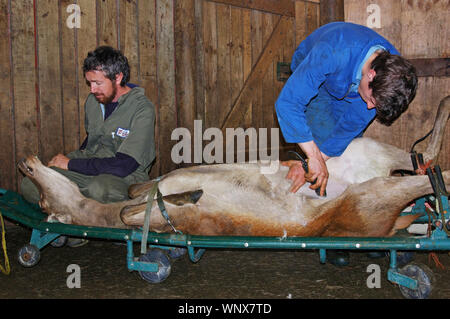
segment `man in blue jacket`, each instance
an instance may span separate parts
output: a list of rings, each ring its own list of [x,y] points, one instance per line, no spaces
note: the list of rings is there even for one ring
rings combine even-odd
[[[326,162],[330,157],[340,156],[353,139],[361,136],[365,129],[374,118],[388,126],[406,110],[416,93],[417,79],[414,67],[408,61],[401,57],[393,45],[374,31],[364,26],[343,22],[333,22],[318,28],[299,45],[292,58],[291,68],[293,72],[280,93],[275,105],[279,123],[283,135],[287,143],[297,143],[308,158],[308,174],[305,174],[300,161],[290,161],[283,164],[290,167],[287,178],[292,180],[291,192],[295,192],[308,181],[316,181],[311,189],[320,189],[321,197],[325,194],[328,178]]]
[[[388,126],[404,112],[415,96],[417,85],[417,78],[414,67],[408,61],[401,57],[393,45],[374,31],[364,26],[342,22],[334,22],[318,28],[299,45],[292,58],[291,68],[293,72],[280,93],[275,105],[279,123],[283,135],[287,143],[297,143],[308,158],[308,173],[306,174],[300,161],[284,161],[283,165],[289,166],[288,179],[292,180],[291,192],[295,192],[308,181],[314,183],[309,187],[320,191],[320,195],[324,197],[328,179],[328,173],[326,162],[330,157],[340,156],[354,138],[362,136],[364,130],[374,118]],[[348,265],[348,251],[330,250],[327,259],[333,264],[339,266]]]

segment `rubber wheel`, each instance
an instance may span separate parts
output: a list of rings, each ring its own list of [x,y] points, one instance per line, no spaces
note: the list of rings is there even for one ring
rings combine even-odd
[[[429,297],[432,291],[432,286],[435,279],[433,273],[426,265],[415,263],[411,263],[399,270],[399,274],[400,273],[413,279],[417,280],[418,284],[418,288],[416,290],[408,288],[404,286],[399,286],[400,291],[405,298],[410,299],[425,299]]]
[[[60,236],[51,242],[50,244],[52,247],[59,248],[65,246],[68,240],[67,236],[62,236],[64,235]]]
[[[39,249],[35,246],[31,244],[27,244],[20,249],[18,253],[18,261],[22,266],[27,267],[32,267],[36,265],[39,262],[40,258],[40,253]]]
[[[158,264],[158,272],[139,271],[141,278],[151,283],[159,283],[165,280],[169,276],[171,271],[171,267],[169,259],[161,250],[154,249],[139,257],[139,262],[145,262],[154,263]]]
[[[175,247],[177,248],[169,249],[167,254],[170,258],[175,260],[180,258],[186,254],[187,253],[187,249],[182,247]]]

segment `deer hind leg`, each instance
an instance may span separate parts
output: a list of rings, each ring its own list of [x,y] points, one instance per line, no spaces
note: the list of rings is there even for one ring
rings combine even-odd
[[[323,209],[336,211],[334,216],[323,235],[324,236],[349,236],[376,237],[383,237],[392,236],[397,229],[405,228],[414,221],[413,217],[407,218],[399,217],[400,214],[409,203],[415,199],[434,192],[427,176],[407,176],[405,177],[381,177],[375,178],[363,183],[351,186],[335,201],[323,204]],[[446,185],[450,184],[450,171],[445,171],[443,175]]]

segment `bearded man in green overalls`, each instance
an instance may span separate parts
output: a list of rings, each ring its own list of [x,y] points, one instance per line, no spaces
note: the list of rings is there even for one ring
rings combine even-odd
[[[79,149],[66,155],[58,154],[49,161],[48,166],[63,174],[78,185],[82,194],[88,197],[104,203],[124,200],[128,199],[128,187],[132,184],[147,181],[149,172],[155,156],[154,129],[155,121],[155,107],[144,94],[144,89],[128,83],[130,76],[130,69],[127,58],[119,51],[107,46],[103,46],[90,53],[84,61],[83,71],[86,82],[90,88],[90,93],[85,103],[85,125],[87,136]],[[29,202],[36,203],[40,200],[38,188],[26,177],[21,184],[21,193]]]

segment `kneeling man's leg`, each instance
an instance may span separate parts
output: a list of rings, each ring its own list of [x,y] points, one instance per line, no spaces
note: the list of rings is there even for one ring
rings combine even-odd
[[[129,199],[128,194],[128,189],[129,185],[125,181],[124,179],[113,175],[105,174],[92,177],[88,184],[84,187],[80,189],[83,194],[88,197],[96,200],[103,203],[121,201]]]
[[[40,194],[38,189],[34,184],[28,177],[24,177],[21,182],[19,189],[19,192],[25,199],[26,200],[31,203],[36,204],[39,202],[40,198]]]

